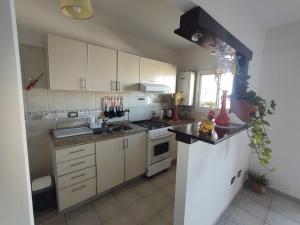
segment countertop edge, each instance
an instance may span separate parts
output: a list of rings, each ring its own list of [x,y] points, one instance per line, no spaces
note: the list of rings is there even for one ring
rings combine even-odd
[[[181,131],[178,131],[177,128],[172,128],[168,129],[168,131],[176,134],[176,140],[184,143],[189,144],[196,143],[194,142],[201,141],[210,144],[214,145],[218,144],[231,137],[247,129],[249,125],[245,124],[243,125],[240,126],[242,127],[237,128],[231,133],[230,133],[219,139],[215,140],[209,140],[206,138],[198,136],[191,134],[186,133]],[[184,127],[185,125],[181,126],[179,127]]]

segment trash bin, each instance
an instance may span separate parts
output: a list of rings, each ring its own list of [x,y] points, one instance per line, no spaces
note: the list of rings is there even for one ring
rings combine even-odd
[[[56,194],[55,189],[54,182],[53,178],[49,175],[50,176],[46,176],[35,179],[32,182],[32,194],[33,208],[35,213],[38,212],[42,211],[49,208],[56,208]]]

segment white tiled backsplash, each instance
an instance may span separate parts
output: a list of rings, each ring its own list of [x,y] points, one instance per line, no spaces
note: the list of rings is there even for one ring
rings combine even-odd
[[[147,119],[150,118],[153,111],[159,112],[161,108],[159,101],[159,96],[154,94],[147,94],[142,92],[118,93],[95,92],[77,91],[58,91],[46,89],[35,88],[29,91],[25,91],[25,113],[50,112],[75,111],[77,110],[82,111],[86,110],[93,111],[97,111],[101,112],[102,108],[102,98],[105,96],[123,96],[124,109],[130,109],[130,114],[132,113],[136,115],[129,119],[134,121],[137,114],[139,118]]]

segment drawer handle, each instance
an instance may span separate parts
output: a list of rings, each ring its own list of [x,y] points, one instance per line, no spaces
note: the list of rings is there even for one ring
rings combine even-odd
[[[83,161],[69,165],[72,166],[77,166],[85,163],[85,161]]]
[[[86,173],[81,174],[76,176],[71,177],[72,180],[75,179],[82,177],[86,175]]]
[[[70,191],[74,192],[77,191],[86,187],[86,185],[83,185],[77,188],[75,188]]]
[[[70,154],[72,154],[80,152],[85,151],[85,149],[80,149],[78,150],[70,151]]]

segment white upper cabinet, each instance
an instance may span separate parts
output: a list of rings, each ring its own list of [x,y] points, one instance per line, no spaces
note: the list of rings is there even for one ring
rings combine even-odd
[[[117,51],[115,50],[89,44],[88,47],[88,90],[93,91],[116,91],[117,64]]]
[[[139,77],[139,58],[141,57],[134,55],[118,51],[118,70],[117,83],[117,87],[118,91],[125,91],[136,90],[138,89]]]
[[[49,34],[48,37],[48,58],[49,80],[49,88],[57,90],[86,90],[86,84],[88,76],[87,71],[87,44],[83,42],[77,41],[70,39]]]
[[[168,93],[175,93],[176,87],[176,76],[177,70],[176,66],[168,63],[164,63],[164,84],[170,87],[170,92]]]
[[[140,57],[140,83],[150,83],[163,84],[164,80],[164,63],[159,61],[146,58],[142,57]]]

